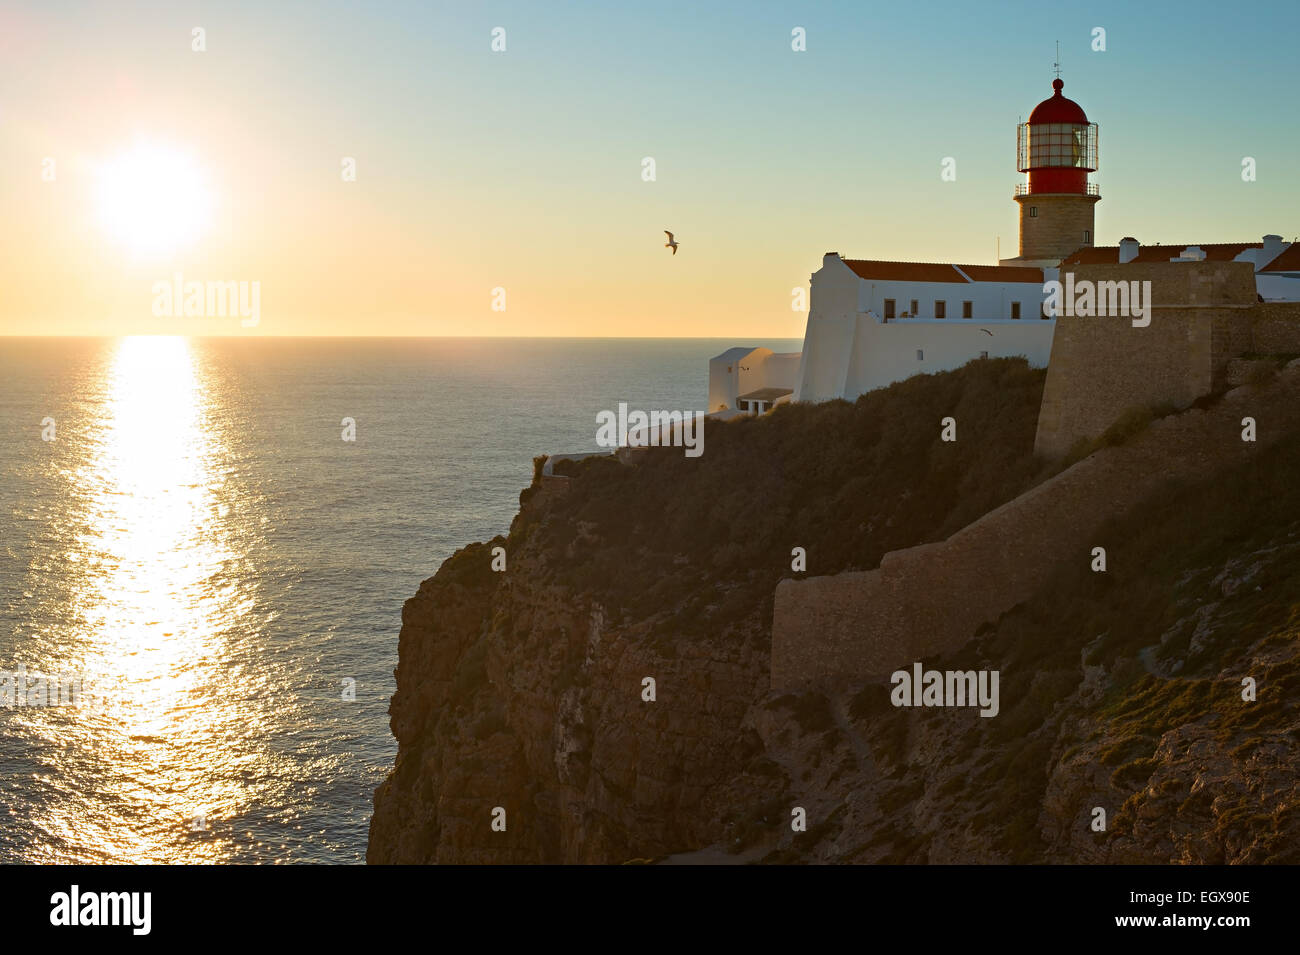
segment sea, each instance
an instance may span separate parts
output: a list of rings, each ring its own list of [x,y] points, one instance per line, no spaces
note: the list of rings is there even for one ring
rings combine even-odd
[[[121,338],[0,338],[0,863],[363,863],[373,791],[393,765],[396,747],[387,722],[403,603],[458,547],[507,531],[537,454],[596,451],[596,414],[619,409],[706,410],[708,359],[739,342],[707,339],[203,338],[141,336]],[[799,340],[755,340],[738,343],[797,352]]]

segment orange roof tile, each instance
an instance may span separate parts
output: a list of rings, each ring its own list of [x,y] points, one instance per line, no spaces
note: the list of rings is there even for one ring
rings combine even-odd
[[[1043,280],[1042,269],[1029,267],[951,264],[947,263],[902,262],[892,261],[843,259],[844,263],[863,279],[885,281],[956,283],[979,282],[1012,282],[1041,284]]]
[[[1014,266],[965,265],[956,266],[974,282],[1001,282],[1042,284],[1044,280],[1043,271],[1039,268]]]
[[[1300,242],[1294,242],[1270,263],[1261,270],[1267,272],[1287,272],[1300,271]]]
[[[1133,261],[1140,263],[1166,262],[1179,256],[1184,249],[1196,246],[1205,251],[1207,261],[1231,261],[1245,249],[1263,247],[1261,242],[1247,243],[1201,243],[1140,245],[1138,255]],[[1082,248],[1062,261],[1066,265],[1118,264],[1119,246]]]
[[[966,279],[950,264],[843,259],[844,263],[861,278],[871,280],[922,282],[965,283]]]

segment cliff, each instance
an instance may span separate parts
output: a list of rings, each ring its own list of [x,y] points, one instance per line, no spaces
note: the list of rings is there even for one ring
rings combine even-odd
[[[1104,531],[1116,545],[1109,574],[1064,568],[957,652],[929,663],[1001,670],[1001,713],[987,720],[973,710],[893,708],[888,684],[872,678],[782,694],[769,689],[773,593],[791,571],[791,548],[806,548],[809,576],[871,570],[888,551],[939,541],[1052,475],[1031,452],[1044,375],[1014,360],[993,360],[903,382],[850,403],[786,406],[762,418],[709,426],[705,456],[690,460],[674,449],[649,450],[635,467],[602,458],[560,466],[572,482],[561,495],[534,481],[507,536],[456,552],[404,607],[391,725],[399,746],[395,768],[375,793],[368,862],[621,862],[702,851],[734,861],[1295,861],[1296,847],[1296,626],[1290,609],[1300,604],[1300,492],[1290,486],[1300,454],[1285,440],[1202,480],[1164,488]],[[977,440],[939,441],[939,421],[950,414]],[[1258,700],[1240,701],[1241,676],[1257,677]],[[1108,810],[1106,833],[1087,826],[1097,805]],[[792,808],[807,810],[808,831],[791,832]],[[496,545],[508,555],[505,571],[491,570]],[[505,810],[505,831],[492,828],[496,808]],[[645,678],[655,680],[654,702],[643,699]]]

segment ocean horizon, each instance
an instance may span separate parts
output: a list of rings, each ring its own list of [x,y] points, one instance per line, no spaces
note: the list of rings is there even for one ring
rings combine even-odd
[[[708,359],[734,343],[723,339],[137,337],[10,337],[0,343],[0,672],[80,676],[81,705],[0,708],[0,756],[8,770],[0,794],[0,859],[9,862],[364,862],[373,789],[391,769],[396,750],[387,719],[403,604],[455,549],[507,531],[537,454],[596,451],[596,413],[625,403],[644,409],[706,410]],[[775,350],[798,350],[799,340],[755,340]]]

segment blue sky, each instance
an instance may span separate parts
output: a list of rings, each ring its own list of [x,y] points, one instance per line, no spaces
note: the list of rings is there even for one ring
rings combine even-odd
[[[1300,26],[1300,4],[685,3],[129,3],[1,6],[0,197],[16,219],[0,245],[0,329],[82,329],[87,321],[134,329],[140,283],[175,269],[261,279],[274,315],[264,333],[596,334],[801,335],[803,322],[789,300],[828,249],[858,257],[987,262],[1016,248],[1015,124],[1049,93],[1057,39],[1066,91],[1101,128],[1097,241],[1205,242],[1300,234],[1300,130],[1291,62]],[[66,224],[80,209],[75,171],[143,133],[189,147],[211,165],[226,218],[207,243],[172,261],[118,266],[113,253]],[[57,195],[28,173],[45,155],[68,157]],[[357,157],[358,182],[339,186],[338,157]],[[492,287],[511,292],[506,313],[487,310]],[[207,52],[192,53],[189,32],[197,24],[207,30]],[[665,227],[683,242],[675,261],[661,246]],[[506,28],[507,52],[490,51],[490,30]],[[657,181],[641,181],[641,157],[656,158]],[[807,52],[790,50],[792,28],[807,30]],[[1244,156],[1258,161],[1257,182],[1241,181]],[[957,181],[940,181],[943,158],[957,159]],[[1106,52],[1091,50],[1093,27],[1106,29]]]

